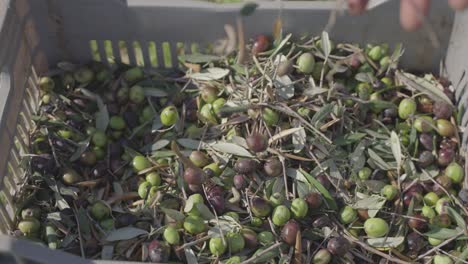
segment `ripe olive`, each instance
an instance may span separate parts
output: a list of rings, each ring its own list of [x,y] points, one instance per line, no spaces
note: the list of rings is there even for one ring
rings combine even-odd
[[[372,171],[370,168],[366,167],[365,167],[363,168],[358,172],[358,176],[361,180],[365,180],[369,179],[370,175],[371,177]]]
[[[278,124],[279,120],[279,116],[277,112],[269,108],[263,108],[262,113],[262,117],[264,121],[267,126],[273,126]]]
[[[257,162],[255,160],[251,159],[238,159],[234,166],[234,170],[239,173],[244,174],[249,174],[256,170],[257,166]]]
[[[233,183],[235,187],[235,188],[239,190],[244,188],[247,187],[247,183],[242,174],[236,174],[233,178]]]
[[[283,168],[282,164],[280,160],[276,158],[271,158],[267,160],[264,165],[264,171],[267,175],[272,177],[276,177],[282,174],[283,170]]]
[[[274,243],[275,239],[273,233],[272,233],[269,231],[263,231],[259,233],[257,237],[260,244],[264,246],[270,245],[270,244]]]
[[[361,220],[365,220],[369,219],[368,209],[358,209],[357,212],[358,215]]]
[[[326,249],[320,249],[314,256],[312,262],[314,264],[326,264],[330,263],[332,257],[331,256],[330,252]]]
[[[95,164],[97,160],[97,156],[95,152],[93,151],[84,151],[80,156],[80,162],[84,165],[91,166]]]
[[[297,60],[297,65],[298,71],[307,74],[309,74],[313,72],[315,64],[315,60],[314,56],[310,53],[302,53]]]
[[[36,206],[31,206],[33,207],[26,208],[21,211],[21,215],[22,219],[34,218],[39,219],[41,214],[41,210],[40,208]]]
[[[145,99],[144,89],[140,86],[136,85],[130,88],[129,94],[129,98],[133,103],[138,104],[142,103]]]
[[[289,220],[283,227],[281,233],[281,237],[284,242],[290,245],[295,245],[296,241],[297,234],[300,230],[300,227],[298,223],[294,220]]]
[[[451,220],[450,216],[446,213],[442,212],[442,213],[438,215],[433,217],[430,222],[433,225],[437,226],[441,228],[449,228],[451,225]]]
[[[246,141],[247,145],[251,151],[256,152],[261,152],[265,151],[268,147],[268,142],[267,138],[263,135],[259,133],[254,133],[246,137]]]
[[[245,241],[243,237],[240,233],[230,232],[228,232],[226,237],[229,248],[231,253],[237,253],[244,249],[245,245]]]
[[[423,95],[424,96],[420,96],[418,102],[418,110],[424,113],[432,113],[433,111],[433,103],[431,99],[427,96]]]
[[[160,241],[154,240],[148,245],[148,254],[151,262],[156,263],[164,263],[168,262],[170,255],[170,248],[167,244]]]
[[[27,236],[38,232],[40,228],[40,222],[35,218],[29,218],[23,220],[18,223],[18,228],[21,232]]]
[[[226,252],[226,249],[227,247],[225,243],[221,237],[214,237],[210,239],[210,243],[209,245],[211,254],[215,255],[216,256],[220,256]]]
[[[152,186],[156,186],[156,187],[160,185],[161,183],[161,178],[159,174],[155,172],[152,172],[146,175],[146,181]]]
[[[163,109],[160,115],[161,123],[166,126],[171,126],[175,124],[178,120],[179,118],[177,109],[175,106],[171,105],[172,106],[167,106],[167,107]]]
[[[93,144],[99,147],[103,147],[106,146],[107,141],[107,137],[105,133],[101,131],[97,131],[93,134],[92,139]]]
[[[464,178],[464,170],[462,166],[461,166],[456,162],[452,162],[446,167],[445,171],[445,175],[454,183],[458,184],[462,182]]]
[[[424,231],[427,227],[427,219],[423,216],[420,214],[416,214],[412,216],[411,217],[408,221],[408,226],[415,229],[419,231]]]
[[[417,253],[426,246],[426,242],[424,238],[425,237],[420,236],[417,232],[410,232],[406,237],[407,246],[409,251],[413,253]]]
[[[332,254],[338,256],[344,256],[350,249],[350,244],[347,239],[346,239],[342,237],[335,237],[331,239],[330,239],[327,244],[327,250]]]
[[[437,100],[439,101],[435,101],[433,105],[433,110],[434,116],[438,119],[448,119],[452,116],[453,108],[452,106],[445,102],[441,100]]]
[[[340,215],[340,219],[342,223],[347,224],[348,224],[354,221],[357,217],[357,213],[355,209],[350,206],[347,205],[341,210]]]
[[[138,67],[134,67],[129,69],[124,73],[124,79],[127,81],[131,83],[139,80],[143,78],[144,77],[144,73],[142,69]]]
[[[252,52],[255,56],[256,55],[259,53],[265,52],[270,46],[270,41],[268,37],[268,36],[261,34],[263,35],[258,35],[256,38],[252,48]]]
[[[277,226],[282,226],[290,219],[291,215],[289,209],[284,205],[278,205],[274,210],[272,216],[272,222]]]
[[[455,153],[453,149],[447,148],[443,148],[445,149],[440,149],[438,153],[438,158],[437,160],[439,165],[442,166],[446,166],[450,164],[453,160],[455,156]]]
[[[432,131],[433,125],[433,121],[431,117],[427,116],[418,116],[414,121],[413,125],[419,133],[420,132],[428,132]]]
[[[94,203],[91,208],[91,215],[94,219],[98,220],[102,220],[110,216],[111,215],[111,211],[109,207],[107,205],[100,201],[98,201]]]
[[[243,228],[241,231],[241,235],[243,236],[245,242],[245,246],[248,248],[255,248],[258,244],[257,234],[252,230],[247,228]]]
[[[188,233],[196,235],[197,234],[204,232],[206,228],[206,226],[203,219],[201,217],[197,216],[190,215],[185,218],[183,226],[184,228]]]
[[[398,190],[395,186],[391,185],[387,185],[382,188],[381,193],[386,199],[390,201],[394,199],[395,199],[398,194]]]
[[[179,244],[180,240],[180,236],[176,228],[172,226],[168,226],[164,231],[163,236],[166,242],[172,245],[176,245]]]
[[[400,102],[398,110],[399,116],[402,119],[407,119],[411,116],[415,114],[417,106],[414,100],[412,99],[405,98]]]
[[[298,219],[302,218],[306,216],[308,211],[308,204],[304,201],[306,200],[299,198],[297,198],[293,200],[291,204],[291,211],[294,218]]]
[[[197,169],[189,167],[184,172],[184,178],[187,183],[191,185],[201,185],[205,180],[205,178],[201,169]]]
[[[454,135],[455,133],[455,128],[451,122],[445,119],[437,119],[436,122],[437,131],[439,134],[440,135],[446,137],[450,137]]]
[[[423,147],[427,150],[433,151],[432,150],[434,149],[433,142],[433,136],[431,134],[427,133],[421,133],[419,137],[419,141]]]
[[[138,172],[148,168],[152,165],[151,164],[146,157],[138,155],[140,156],[134,156],[132,163],[133,168]]]
[[[293,62],[290,60],[285,60],[283,61],[282,61],[278,64],[277,73],[280,77],[291,73],[293,69]]]
[[[419,159],[418,163],[421,168],[425,168],[433,164],[435,158],[431,151],[422,151],[419,156]]]
[[[320,207],[322,203],[322,198],[320,193],[316,192],[312,192],[308,194],[304,197],[304,198],[310,209],[316,209]]]
[[[271,207],[268,202],[264,199],[259,197],[253,197],[251,201],[251,210],[254,215],[258,217],[265,217],[269,215],[271,211]]]
[[[389,227],[388,223],[384,220],[380,218],[370,218],[365,221],[364,226],[364,230],[369,237],[376,238],[385,236],[388,232],[389,231]]]
[[[208,177],[217,177],[221,175],[223,171],[219,166],[219,164],[217,163],[211,163],[202,168],[204,169],[203,170]]]

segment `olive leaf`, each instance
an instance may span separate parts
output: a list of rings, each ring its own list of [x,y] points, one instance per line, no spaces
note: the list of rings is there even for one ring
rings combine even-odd
[[[404,84],[406,88],[412,91],[418,91],[426,94],[432,99],[436,101],[440,100],[444,101],[453,107],[452,101],[448,98],[446,94],[434,84],[425,78],[419,77],[409,73],[401,71],[396,71],[396,77]]]
[[[276,94],[284,99],[289,99],[293,97],[295,91],[294,84],[291,79],[288,75],[285,75],[281,76],[277,75],[274,81],[274,85],[276,88]]]
[[[195,54],[190,54],[180,55],[179,58],[180,60],[192,63],[209,63],[209,62],[221,60],[223,58],[220,56],[212,55],[197,53],[193,53]]]
[[[187,263],[189,263],[198,264],[198,260],[194,252],[190,247],[186,247],[185,249],[184,247],[184,251]]]
[[[331,43],[329,38],[329,34],[325,31],[323,31],[321,37],[321,46],[323,51],[326,58],[330,55],[331,51]]]
[[[162,207],[159,208],[169,217],[179,222],[182,222],[185,218],[184,214],[176,210]]]
[[[86,239],[90,239],[91,237],[91,224],[89,219],[87,215],[87,210],[82,207],[80,207],[77,211],[76,213],[78,222],[80,227],[81,235]]]
[[[330,209],[337,210],[338,207],[335,201],[331,195],[325,187],[317,180],[311,175],[304,171],[305,170],[300,169],[300,172],[306,177],[310,184],[311,184],[322,194],[325,199],[325,201]]]
[[[431,238],[433,238],[441,240],[449,239],[454,237],[460,234],[462,230],[460,228],[454,229],[452,229],[435,227],[433,229],[423,234]]]
[[[369,148],[368,151],[369,157],[374,163],[377,167],[383,170],[388,170],[391,168],[389,164],[382,159],[376,152]]]
[[[402,244],[405,240],[405,237],[384,237],[380,238],[369,238],[366,243],[373,247],[380,248],[395,248]]]
[[[369,218],[370,217],[375,217],[380,209],[385,205],[386,201],[384,197],[376,195],[371,195],[371,196],[361,199],[356,202],[352,205],[353,208],[358,209],[368,209]]]
[[[291,168],[287,168],[286,170],[286,174],[287,176],[292,178],[296,180],[302,182],[310,184],[307,178],[299,170]]]
[[[463,228],[461,229],[466,229],[467,227],[467,225],[464,220],[462,216],[455,210],[451,207],[447,207],[448,213],[451,218],[457,223],[458,227]]]
[[[102,248],[101,252],[101,256],[103,260],[112,260],[114,252],[114,245],[104,245]]]
[[[158,150],[163,148],[170,144],[170,140],[166,139],[161,139],[150,145],[145,146],[142,148],[142,152],[149,152]]]
[[[109,113],[107,107],[103,102],[102,99],[98,98],[100,99],[98,101],[97,99],[98,111],[95,115],[96,120],[96,124],[95,126],[97,130],[105,132],[106,130],[110,120]]]
[[[335,105],[334,103],[329,103],[331,104],[327,104],[321,107],[320,110],[315,113],[310,122],[312,125],[317,126],[317,123],[320,122],[331,114],[333,110]]]
[[[150,97],[167,97],[168,95],[168,93],[160,89],[151,87],[143,87],[144,93],[145,96]]]
[[[224,153],[231,154],[244,157],[253,157],[253,155],[248,151],[244,148],[238,145],[232,143],[224,142],[217,142],[209,144],[209,146],[218,151]]]
[[[148,235],[149,233],[145,230],[133,227],[124,227],[122,228],[110,231],[106,237],[105,238],[106,241],[111,242],[115,241],[132,239],[133,238],[144,235]]]
[[[400,142],[399,138],[395,131],[392,131],[391,134],[390,139],[391,149],[397,163],[397,167],[400,168],[401,166],[402,160],[402,156]]]
[[[355,133],[351,133],[338,137],[334,140],[334,143],[338,146],[342,146],[352,144],[359,141],[367,135],[366,133],[356,132]]]
[[[305,147],[306,139],[306,134],[305,130],[302,126],[298,126],[298,128],[302,128],[292,134],[292,142],[294,146],[294,153],[299,153]],[[299,125],[298,123],[297,125]]]
[[[209,68],[203,71],[202,72],[189,74],[187,77],[190,78],[200,81],[207,81],[218,80],[223,78],[229,74],[229,69],[227,69],[212,67],[214,68]]]
[[[78,143],[78,147],[77,148],[73,154],[70,158],[71,163],[72,162],[75,161],[79,159],[82,153],[83,154],[85,152],[88,147],[90,143],[91,138],[89,136],[87,139],[82,141]]]
[[[196,203],[195,206],[200,213],[203,218],[207,220],[210,220],[215,218],[215,216],[209,209],[205,204],[201,203]]]
[[[188,138],[180,138],[176,140],[178,144],[187,149],[192,149],[194,150],[200,148],[198,147],[204,148],[204,146],[205,144],[201,141]]]

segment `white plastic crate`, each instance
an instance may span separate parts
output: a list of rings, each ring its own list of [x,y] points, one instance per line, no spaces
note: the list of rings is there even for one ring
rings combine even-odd
[[[38,93],[35,83],[37,77],[47,73],[49,68],[60,61],[87,62],[93,58],[106,62],[110,58],[150,68],[169,68],[178,66],[177,55],[181,51],[189,53],[194,44],[202,46],[224,36],[223,24],[233,24],[242,4],[222,5],[196,1],[155,0],[1,0],[0,5],[0,192],[0,232],[6,236],[0,236],[0,263],[8,263],[23,260],[33,263],[88,263],[92,262],[58,251],[52,251],[25,241],[14,240],[7,236],[14,227],[16,197],[25,180],[23,174],[18,165],[28,143],[28,131],[32,123],[30,117],[36,110],[38,103]],[[391,46],[402,41],[405,48],[402,65],[412,70],[438,72],[440,62],[445,59],[448,73],[457,90],[456,94],[460,108],[468,104],[467,82],[465,74],[468,64],[466,60],[468,37],[468,13],[454,15],[444,1],[434,1],[428,21],[429,26],[417,32],[404,32],[400,27],[398,1],[371,1],[371,10],[362,16],[354,17],[345,14],[339,15],[329,33],[334,40],[362,43],[374,43],[387,42]],[[298,35],[302,33],[319,34],[329,22],[330,13],[336,10],[336,2],[291,2],[263,1],[253,16],[248,17],[244,20],[247,36],[252,37],[257,34],[271,32],[274,20],[281,14],[284,24],[284,31]],[[468,114],[464,114],[462,126],[467,126]],[[468,135],[466,132],[463,137],[465,148]],[[434,45],[433,36],[438,38],[438,45]],[[103,264],[108,261],[96,261]]]

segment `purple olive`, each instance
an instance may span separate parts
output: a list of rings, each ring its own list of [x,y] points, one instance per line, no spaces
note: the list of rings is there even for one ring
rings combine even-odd
[[[218,196],[213,196],[208,198],[209,203],[212,205],[218,214],[222,214],[224,212],[225,206],[225,202],[224,197],[216,195]]]
[[[202,169],[197,169],[189,167],[189,168],[186,169],[184,173],[184,178],[187,183],[191,185],[200,185],[205,181],[203,173],[201,170]]]
[[[258,133],[254,133],[246,137],[246,142],[248,147],[251,151],[256,152],[256,153],[265,151],[268,147],[268,141],[266,137],[262,134]]]
[[[267,175],[272,177],[276,177],[280,175],[283,171],[283,167],[281,162],[279,159],[275,158],[271,158],[266,161],[264,165],[264,170]]]
[[[347,239],[346,239],[342,237],[336,237],[329,240],[327,246],[327,250],[333,255],[340,256],[344,256],[350,250],[350,246],[351,246]]]
[[[242,174],[236,174],[233,178],[233,183],[236,189],[240,189],[238,190],[245,188],[247,185],[247,183]]]
[[[234,168],[234,170],[239,173],[244,174],[249,174],[256,170],[258,165],[256,161],[251,159],[240,159],[235,163]]]
[[[155,240],[153,240],[148,246],[148,252],[150,260],[153,262],[159,263],[166,262],[169,260],[170,252],[170,247],[166,245],[162,242]]]
[[[312,192],[308,194],[304,197],[304,198],[307,203],[309,208],[312,209],[316,209],[320,207],[322,203],[322,198],[320,194],[316,192]]]
[[[406,236],[406,239],[408,250],[413,253],[416,254],[423,249],[426,245],[427,244],[425,239],[417,233],[416,232],[412,232]]]
[[[452,106],[445,102],[441,100],[437,100],[439,101],[435,101],[433,105],[433,110],[434,116],[438,119],[448,119],[452,116],[453,108]]]
[[[423,216],[420,214],[414,214],[408,221],[408,226],[415,229],[419,231],[424,231],[427,227],[427,219]]]
[[[441,195],[445,193],[444,188],[446,191],[450,189],[452,185],[452,181],[451,180],[448,176],[444,175],[440,175],[442,176],[438,176],[436,179],[437,184],[434,184],[433,189],[433,190],[437,195]]]
[[[433,144],[433,136],[431,134],[427,133],[422,133],[419,137],[419,141],[423,147],[427,150],[432,151],[434,147]]]
[[[423,151],[419,156],[419,161],[418,163],[421,168],[425,168],[432,164],[434,162],[435,158],[431,151]]]
[[[269,215],[271,211],[271,207],[267,200],[264,199],[259,197],[253,197],[251,201],[251,210],[254,215],[260,217],[265,217]]]
[[[284,242],[290,245],[295,245],[296,241],[296,237],[298,232],[300,231],[300,227],[298,223],[294,220],[289,220],[283,227],[281,233],[281,237]]]

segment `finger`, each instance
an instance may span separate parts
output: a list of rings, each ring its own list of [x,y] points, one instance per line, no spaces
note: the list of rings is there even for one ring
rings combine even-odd
[[[418,29],[422,25],[424,18],[428,13],[429,9],[429,0],[400,0],[400,22],[403,28],[408,31],[412,31]]]
[[[452,8],[456,10],[460,10],[465,9],[468,5],[468,0],[448,0],[449,4]]]
[[[368,2],[368,0],[347,0],[348,4],[348,7],[350,14],[354,15],[358,15],[362,14],[365,10]]]

